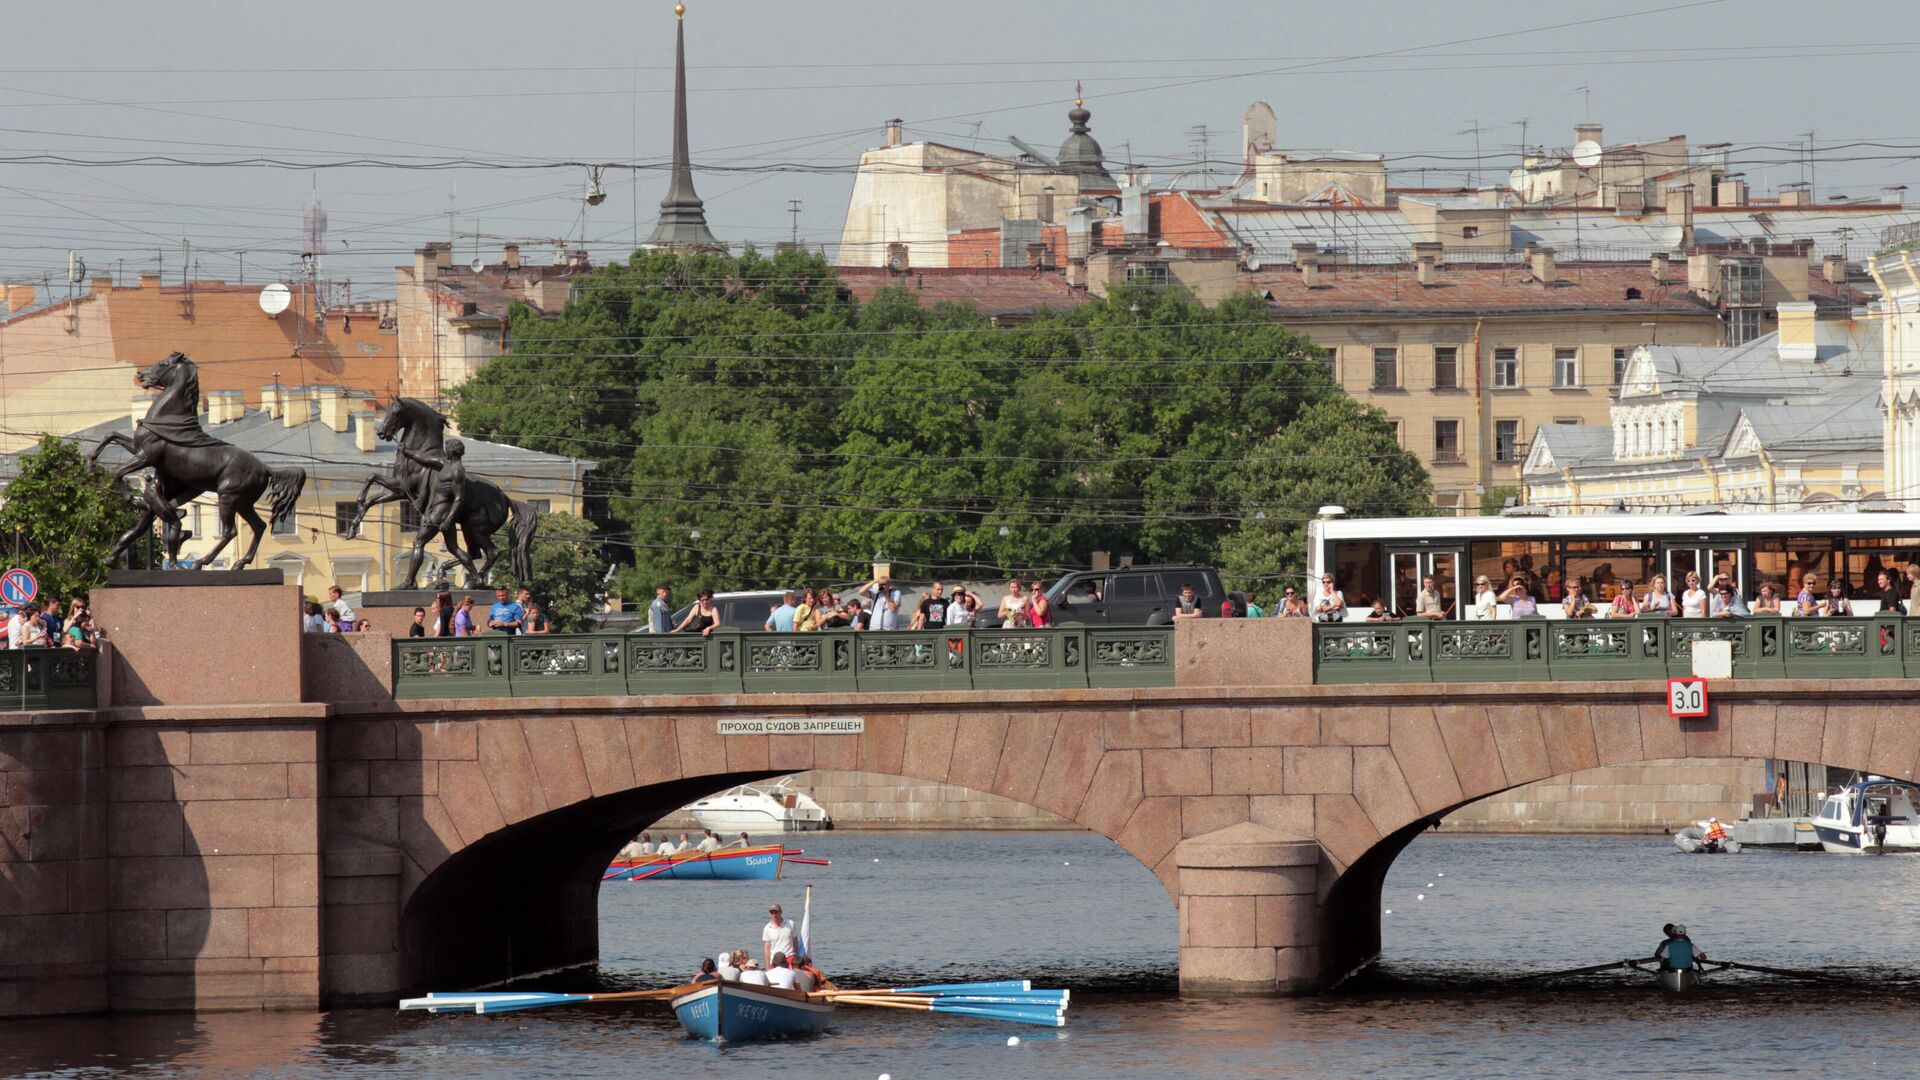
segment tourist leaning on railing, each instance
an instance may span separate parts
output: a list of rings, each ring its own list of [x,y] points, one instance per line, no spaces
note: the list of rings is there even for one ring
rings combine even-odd
[[[1752,606],[1752,614],[1757,615],[1768,615],[1777,616],[1781,614],[1782,605],[1774,586],[1771,582],[1764,582],[1760,585],[1758,595]]]

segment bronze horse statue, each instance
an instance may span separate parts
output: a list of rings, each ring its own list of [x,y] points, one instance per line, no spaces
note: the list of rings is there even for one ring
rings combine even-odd
[[[429,463],[446,460],[445,417],[417,398],[400,397],[389,407],[375,431],[378,439],[397,444],[399,451],[389,472],[370,475],[363,485],[348,535],[357,535],[369,509],[395,500],[408,503],[420,523],[401,588],[414,588],[426,545],[437,533],[449,553],[466,571],[466,586],[485,585],[500,554],[492,539],[503,527],[509,528],[509,560],[515,576],[524,582],[532,577],[532,549],[539,514],[529,505],[509,498],[499,486],[480,477],[467,477],[453,521],[430,521],[428,510],[434,482],[442,467]],[[464,549],[456,538],[456,530],[465,543]]]
[[[169,566],[179,563],[179,548],[193,533],[181,528],[181,507],[207,492],[215,492],[220,533],[218,543],[195,564],[200,568],[213,561],[237,535],[236,513],[252,528],[251,543],[233,568],[243,569],[253,560],[268,526],[253,508],[262,495],[270,495],[271,519],[276,526],[292,518],[308,475],[302,468],[270,469],[254,455],[208,435],[198,418],[200,392],[196,365],[182,353],[175,351],[159,362],[135,372],[138,386],[161,391],[133,434],[110,433],[90,452],[89,463],[96,462],[108,445],[118,445],[132,456],[113,476],[116,483],[136,472],[151,468],[154,480],[136,502],[141,517],[119,540],[108,561],[117,559],[158,520],[162,525]]]

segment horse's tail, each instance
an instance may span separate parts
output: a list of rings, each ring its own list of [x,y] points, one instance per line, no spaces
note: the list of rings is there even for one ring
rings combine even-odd
[[[532,550],[538,524],[538,512],[528,503],[510,499],[511,517],[509,528],[511,568],[516,579],[524,584],[532,581]]]
[[[307,475],[303,468],[269,470],[268,490],[271,502],[271,523],[278,526],[293,519],[298,500],[303,490]]]

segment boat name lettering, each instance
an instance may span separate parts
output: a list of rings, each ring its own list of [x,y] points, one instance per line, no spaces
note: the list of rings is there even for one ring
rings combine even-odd
[[[787,718],[721,719],[717,721],[720,736],[750,735],[861,735],[865,729],[865,717],[838,717],[832,718],[802,717]]]

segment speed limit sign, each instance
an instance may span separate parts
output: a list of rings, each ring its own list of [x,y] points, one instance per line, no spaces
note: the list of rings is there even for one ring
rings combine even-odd
[[[1708,703],[1707,680],[1699,677],[1686,678],[1671,678],[1667,680],[1667,692],[1669,716],[1677,718],[1704,717],[1708,715]]]

